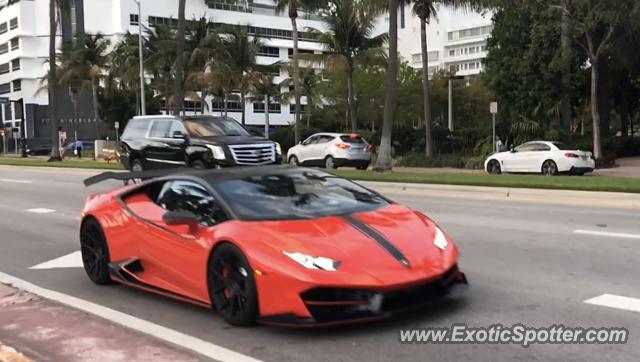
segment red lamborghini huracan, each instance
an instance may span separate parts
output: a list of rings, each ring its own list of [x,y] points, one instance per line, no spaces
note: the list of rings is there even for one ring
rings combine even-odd
[[[135,173],[106,173],[84,180],[89,185],[109,179],[148,179],[143,182],[88,197],[83,212],[80,235],[83,263],[89,278],[99,285],[114,281],[180,300],[216,309],[229,324],[241,326],[259,322],[277,325],[327,325],[384,318],[394,312],[421,306],[437,297],[449,294],[467,284],[465,276],[458,268],[458,249],[447,235],[425,215],[394,202],[353,182],[316,170],[291,167],[258,167],[252,168],[202,171],[164,170]]]

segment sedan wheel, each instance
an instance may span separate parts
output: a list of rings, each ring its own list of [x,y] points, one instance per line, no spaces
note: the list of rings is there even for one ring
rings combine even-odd
[[[292,166],[298,166],[298,160],[296,156],[291,156],[289,159],[289,164]]]
[[[548,160],[543,163],[542,168],[542,174],[548,176],[553,176],[557,175],[558,171],[557,166],[555,162],[551,160]]]
[[[134,159],[131,164],[131,172],[142,172],[145,170],[141,161],[137,159]],[[136,179],[126,180],[125,179],[124,184],[127,185],[131,183],[137,184],[142,183],[143,179],[139,178],[134,178]]]
[[[491,160],[488,164],[487,169],[488,174],[497,175],[501,174],[501,168],[499,162],[496,160]]]
[[[255,284],[254,273],[246,258],[239,249],[230,244],[223,244],[216,248],[210,263],[208,278],[210,297],[215,308],[222,316],[227,323],[236,326],[247,326],[255,323],[258,315],[258,302]]]
[[[97,221],[93,219],[89,219],[84,224],[82,228],[80,237],[81,245],[81,253],[84,268],[89,278],[96,284],[111,284],[111,280],[108,267],[109,261],[109,251],[101,228]]]
[[[325,168],[328,169],[335,169],[337,168],[335,164],[335,162],[332,156],[327,156],[325,160]]]

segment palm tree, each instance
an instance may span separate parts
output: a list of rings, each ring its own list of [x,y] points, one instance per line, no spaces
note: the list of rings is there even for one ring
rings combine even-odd
[[[61,161],[59,136],[58,134],[56,100],[56,94],[55,90],[57,77],[56,72],[56,37],[58,21],[61,3],[61,0],[49,0],[49,53],[48,92],[49,114],[51,133],[51,142],[52,148],[49,161]]]
[[[164,25],[156,25],[154,30],[148,30],[148,47],[149,55],[146,59],[147,68],[153,75],[152,86],[165,98],[165,110],[168,115],[171,111],[171,99],[173,95],[172,81],[174,80],[174,66],[177,52],[176,45],[175,31],[169,27]]]
[[[301,99],[300,79],[299,58],[298,43],[299,37],[297,23],[297,19],[299,15],[299,10],[303,9],[309,11],[320,8],[327,4],[327,1],[319,0],[273,0],[276,4],[276,13],[282,13],[287,11],[292,25],[293,51],[293,74],[294,84],[295,106],[295,114],[294,133],[295,143],[298,143],[300,138],[300,130],[299,125],[301,110],[300,97]]]
[[[232,71],[236,78],[236,82],[240,95],[242,114],[241,122],[244,126],[246,122],[246,96],[251,90],[256,78],[254,71],[257,67],[256,58],[262,43],[257,37],[250,39],[246,28],[239,26],[234,26],[225,31],[224,50],[224,61]]]
[[[398,0],[388,0],[389,16],[389,49],[387,79],[385,100],[384,115],[379,153],[374,169],[377,171],[388,171],[392,169],[391,146],[391,142],[394,116],[397,105],[397,85],[398,63],[398,30],[397,26],[398,18]]]
[[[176,52],[177,54],[175,64],[175,92],[173,110],[173,115],[179,115],[184,103],[184,90],[183,88],[184,84],[183,73],[184,63],[185,41],[185,30],[186,26],[185,13],[186,0],[179,0],[178,11],[178,29],[176,37]]]
[[[310,126],[311,115],[316,108],[320,97],[318,90],[318,86],[320,82],[320,75],[317,74],[315,69],[311,67],[301,67],[301,74],[300,82],[301,86],[301,95],[306,97],[306,109],[305,113],[306,117],[306,127],[309,128]],[[287,78],[280,83],[280,88],[290,89],[293,85],[293,78]],[[281,93],[281,98],[285,101],[293,98],[294,96],[293,92],[287,91]],[[290,67],[286,66],[287,70]]]
[[[270,119],[270,114],[269,107],[272,99],[278,99],[281,103],[289,98],[280,93],[281,84],[274,83],[273,77],[269,75],[269,69],[265,68],[262,72],[254,72],[255,79],[253,96],[251,98],[252,101],[261,101],[264,103],[265,111],[265,138],[269,139]]]
[[[337,58],[346,64],[348,105],[352,132],[356,132],[358,127],[357,116],[357,107],[355,98],[354,73],[354,61],[356,57],[372,49],[376,48],[383,52],[380,48],[386,40],[386,34],[374,38],[370,37],[374,30],[375,21],[379,13],[369,7],[369,1],[363,0],[354,1],[350,0],[332,0],[330,8],[321,18],[329,30],[321,34],[319,39],[331,53],[328,58]],[[334,64],[336,59],[332,59]]]
[[[202,105],[201,110],[204,115],[209,86],[208,85],[209,81],[208,76],[209,70],[207,65],[211,62],[217,60],[217,54],[222,50],[221,41],[219,36],[207,18],[203,17],[197,20],[195,18],[187,29],[186,45],[187,65],[187,74],[185,82],[185,89],[192,92],[200,101]]]
[[[98,125],[100,122],[98,95],[99,82],[103,74],[103,70],[106,66],[108,58],[107,51],[110,45],[110,40],[105,38],[102,34],[98,33],[94,35],[88,34],[82,34],[78,35],[75,41],[80,53],[80,59],[86,69],[86,75],[90,81],[90,85],[92,93],[93,107],[93,111],[96,122],[97,135],[100,139],[99,129]]]
[[[122,87],[135,90],[136,102],[136,113],[140,115],[140,106],[139,67],[138,35],[127,32],[119,43],[115,47],[110,56],[111,57],[109,77],[117,79],[119,85]]]

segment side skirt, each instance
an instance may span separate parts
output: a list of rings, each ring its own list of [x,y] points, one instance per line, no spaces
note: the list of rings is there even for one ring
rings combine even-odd
[[[143,271],[142,265],[139,259],[135,258],[126,259],[108,264],[111,277],[113,280],[122,284],[149,292],[167,297],[176,300],[189,303],[206,308],[212,308],[211,304],[204,302],[185,296],[142,282],[135,274]]]

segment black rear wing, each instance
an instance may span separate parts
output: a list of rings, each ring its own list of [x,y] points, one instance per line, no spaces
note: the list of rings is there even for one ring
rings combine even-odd
[[[144,180],[167,176],[178,173],[183,173],[188,170],[194,171],[191,169],[178,168],[176,169],[164,169],[152,170],[137,172],[105,172],[88,178],[83,181],[84,185],[87,187],[109,180],[129,181],[134,180]]]

